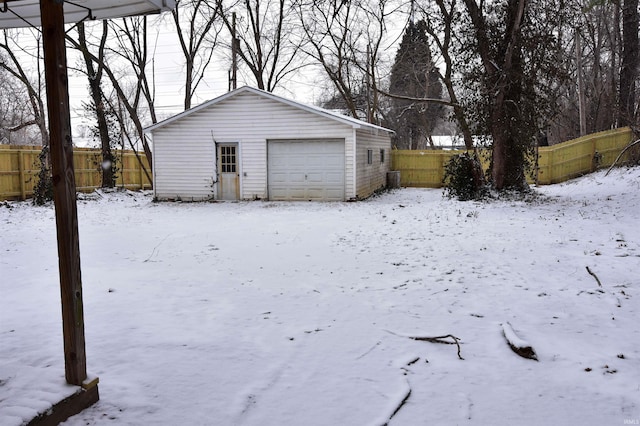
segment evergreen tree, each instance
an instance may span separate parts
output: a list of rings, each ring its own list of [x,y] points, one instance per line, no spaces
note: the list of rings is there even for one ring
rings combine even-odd
[[[415,23],[411,20],[406,28],[391,71],[389,93],[414,100],[398,98],[392,98],[387,125],[396,131],[395,145],[401,149],[417,149],[426,147],[430,136],[437,122],[443,116],[443,106],[437,103],[421,102],[415,99],[433,98],[440,99],[442,95],[442,85],[439,80],[439,73],[432,58],[426,31],[426,23],[422,20]]]

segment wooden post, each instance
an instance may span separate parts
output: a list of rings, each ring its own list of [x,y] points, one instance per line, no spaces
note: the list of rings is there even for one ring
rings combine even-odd
[[[597,139],[599,138],[592,137],[591,140],[591,158],[592,158],[590,170],[588,171],[592,172],[596,171],[600,161],[598,157],[597,144]]]
[[[24,159],[24,151],[22,150],[18,150],[19,162],[19,179],[21,198],[22,201],[26,200],[25,170]]]
[[[64,344],[65,376],[68,383],[80,386],[87,377],[85,347],[82,292],[75,180],[73,162],[73,150],[71,133],[63,7],[63,0],[40,0],[48,113],[55,210],[57,233]]]
[[[137,166],[139,172],[140,186],[140,190],[144,190],[145,188],[145,183],[146,177],[143,169],[142,164],[138,163]]]

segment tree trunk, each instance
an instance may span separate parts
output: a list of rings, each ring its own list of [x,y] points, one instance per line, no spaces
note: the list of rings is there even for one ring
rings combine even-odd
[[[485,71],[486,91],[491,94],[489,128],[493,139],[492,150],[492,184],[495,189],[500,190],[510,188],[520,190],[527,186],[524,176],[524,154],[522,144],[518,139],[519,112],[518,106],[521,96],[521,84],[520,77],[522,69],[520,39],[521,25],[524,19],[526,0],[509,0],[506,6],[505,26],[506,30],[497,53],[493,54],[489,38],[490,36],[482,11],[474,0],[464,0],[473,24],[480,57]]]
[[[576,62],[577,86],[579,116],[580,136],[583,136],[587,134],[586,105],[586,99],[583,76],[581,35],[578,29],[576,27],[575,36]]]
[[[640,66],[639,41],[638,31],[640,23],[638,11],[639,0],[624,0],[624,4],[622,9],[623,21],[623,32],[622,37],[623,51],[619,85],[619,101],[618,122],[619,126],[625,126],[635,124],[636,105],[638,98],[636,83]]]
[[[114,157],[111,151],[110,137],[101,87],[101,79],[102,73],[100,64],[98,64],[99,70],[95,70],[94,63],[89,52],[86,41],[85,28],[82,22],[77,25],[80,49],[84,59],[88,78],[91,98],[94,104],[99,138],[101,143],[102,162],[101,167],[102,179],[101,186],[104,188],[112,188],[115,186],[114,162]],[[98,55],[102,58],[103,54],[104,43],[106,40],[107,25],[105,20],[103,27],[103,36]]]

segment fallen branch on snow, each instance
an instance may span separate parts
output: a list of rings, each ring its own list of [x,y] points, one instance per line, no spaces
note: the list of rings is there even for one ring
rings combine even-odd
[[[586,269],[589,274],[594,277],[599,287],[599,289],[598,289],[594,292],[587,292],[590,294],[595,294],[595,292],[604,293],[606,292],[601,288],[603,287],[597,275],[587,266]],[[617,307],[621,307],[621,301],[619,297],[614,293],[610,293],[616,298],[616,305]],[[582,293],[582,291],[578,294],[578,295]],[[624,294],[624,292],[621,293]]]
[[[406,403],[408,400],[411,394],[411,389],[409,388],[403,399],[400,402],[389,418],[387,422],[382,425],[384,426],[388,426],[388,421],[391,421],[392,419]]]
[[[172,235],[173,234],[170,234],[166,236],[153,248],[152,252],[148,258],[143,261],[143,263],[149,262],[152,257],[156,254],[157,250],[164,241]]]
[[[588,266],[586,266],[586,269],[589,274],[594,277],[597,282],[598,286],[602,288],[602,285],[597,275],[593,272],[592,272]]]
[[[532,359],[538,361],[537,355],[531,345],[527,342],[517,336],[509,323],[507,322],[502,324],[503,334],[508,344],[512,350],[514,352],[520,356],[528,359]]]
[[[465,360],[461,355],[461,350],[459,342],[460,339],[450,334],[448,335],[432,337],[423,337],[409,336],[410,339],[420,341],[425,341],[433,343],[448,344],[455,344],[457,347],[457,354],[460,360]],[[442,340],[447,338],[451,338],[454,342]]]
[[[414,336],[404,336],[393,332],[389,330],[384,330],[389,333],[397,336],[404,337],[414,340],[421,341],[426,341],[434,343],[447,344],[451,345],[456,344],[458,352],[457,353],[460,360],[465,360],[461,355],[460,339],[457,337],[450,334],[441,336],[430,337]],[[446,339],[451,338],[454,342],[444,340],[442,339]]]

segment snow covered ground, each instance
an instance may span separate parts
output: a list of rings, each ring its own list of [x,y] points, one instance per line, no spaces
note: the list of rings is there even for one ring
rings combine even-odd
[[[80,197],[79,216],[89,374],[99,376],[100,402],[64,423],[68,425],[377,425],[620,425],[640,422],[640,168],[615,170],[607,177],[601,172],[559,185],[535,188],[542,196],[533,201],[460,202],[443,198],[442,190],[401,189],[358,203],[153,203],[150,194],[120,192]],[[19,425],[71,390],[65,386],[53,207],[35,207],[27,203],[5,203],[0,209],[0,425]],[[522,358],[511,351],[503,336],[503,325],[509,323],[519,338],[534,346],[539,361]],[[460,341],[460,360],[456,346],[410,338],[455,335]]]

